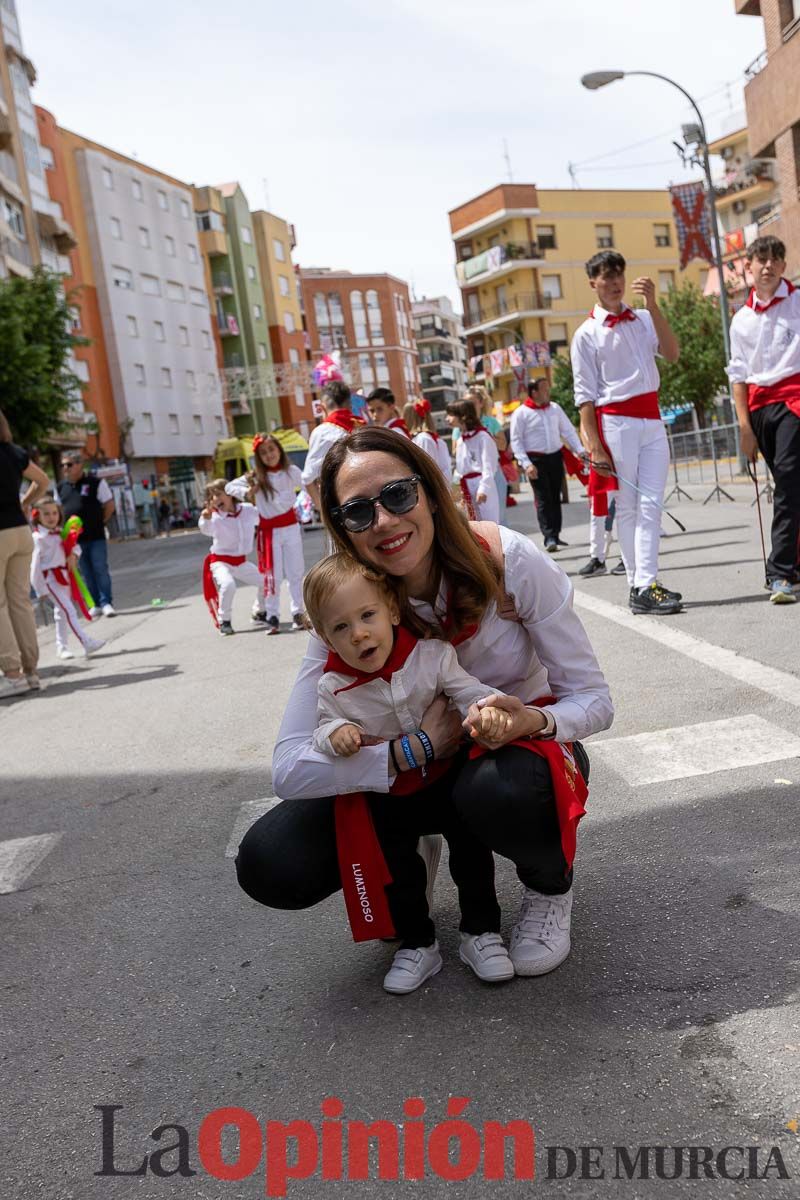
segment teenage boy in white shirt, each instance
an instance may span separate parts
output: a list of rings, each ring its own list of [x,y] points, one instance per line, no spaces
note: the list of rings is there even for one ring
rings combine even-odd
[[[646,276],[635,279],[631,290],[644,299],[645,307],[635,311],[624,303],[626,261],[622,255],[608,249],[591,257],[585,268],[598,302],[573,337],[571,348],[575,401],[580,409],[582,438],[593,463],[589,488],[595,515],[601,515],[609,491],[617,492],[616,512],[619,544],[630,587],[629,606],[634,613],[667,614],[680,611],[681,595],[657,583],[661,507],[669,466],[669,447],[658,405],[659,374],[655,359],[657,353],[672,363],[679,358],[679,342],[657,305],[654,281]]]
[[[746,251],[746,263],[755,281],[745,305],[735,314],[730,328],[731,357],[727,372],[732,380],[743,454],[754,462],[760,449],[773,475],[775,486],[770,555],[767,561],[767,576],[773,604],[796,603],[795,591],[800,590],[800,292],[784,277],[786,252],[784,244],[774,236],[758,237]]]
[[[564,469],[561,445],[565,443],[578,458],[583,456],[584,450],[573,426],[560,406],[550,399],[550,382],[544,378],[538,378],[527,385],[528,397],[512,414],[510,425],[510,438],[513,454],[521,470],[530,483],[534,494],[538,519],[546,551],[556,553],[560,545],[566,545],[560,538],[562,522],[561,491]]]

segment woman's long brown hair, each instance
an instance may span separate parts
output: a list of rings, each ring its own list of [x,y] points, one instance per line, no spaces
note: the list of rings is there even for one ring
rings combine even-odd
[[[6,417],[0,409],[0,442],[9,443],[13,441],[12,433]]]
[[[354,432],[334,443],[323,461],[320,480],[320,491],[323,520],[337,547],[354,557],[358,555],[346,532],[331,519],[330,512],[339,502],[336,486],[337,476],[348,455],[379,452],[391,455],[404,464],[410,474],[419,475],[431,506],[434,531],[433,552],[438,584],[444,578],[448,594],[448,622],[447,637],[451,639],[467,627],[480,622],[490,603],[498,598],[501,570],[479,543],[462,513],[457,509],[441,470],[433,459],[407,438],[393,431],[376,427],[367,427]],[[419,633],[427,630],[407,604],[403,616],[404,621]]]
[[[275,491],[268,469],[261,460],[258,449],[254,453],[254,471],[257,489],[262,490],[268,498],[272,498]],[[280,453],[279,464],[280,469],[288,471],[290,463],[285,449],[275,436],[262,434],[255,437],[261,436],[262,442],[271,441],[276,445]]]

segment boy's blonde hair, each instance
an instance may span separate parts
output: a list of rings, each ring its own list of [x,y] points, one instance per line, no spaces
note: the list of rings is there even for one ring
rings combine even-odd
[[[375,586],[391,606],[401,612],[401,605],[397,587],[387,576],[342,552],[337,552],[319,561],[306,575],[303,585],[304,604],[307,616],[319,636],[325,636],[324,619],[325,606],[338,587],[358,575]]]
[[[226,485],[228,481],[224,479],[216,479],[207,483],[205,490],[205,498],[207,503],[212,499],[214,495],[221,492],[225,494]]]

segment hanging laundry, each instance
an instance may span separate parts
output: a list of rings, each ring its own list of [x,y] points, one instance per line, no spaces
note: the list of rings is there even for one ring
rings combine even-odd
[[[497,375],[502,373],[505,367],[507,360],[507,353],[505,349],[500,349],[489,352],[492,366],[492,375]]]
[[[508,349],[508,358],[509,364],[513,369],[521,367],[524,365],[524,359],[523,354],[517,346],[510,346]]]

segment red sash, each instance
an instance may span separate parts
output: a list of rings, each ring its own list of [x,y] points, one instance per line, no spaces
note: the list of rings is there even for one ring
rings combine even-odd
[[[467,484],[467,480],[481,477],[481,472],[475,471],[461,476],[460,481],[460,485],[466,513],[470,520],[478,520],[471,493]]]
[[[57,581],[61,586],[69,588],[70,595],[79,612],[87,621],[91,620],[91,616],[74,574],[67,565],[45,568],[43,574],[53,573]]]
[[[755,411],[772,404],[783,402],[800,419],[800,373],[796,373],[788,377],[769,385],[748,384],[748,406],[750,411]]]
[[[588,487],[590,476],[586,469],[583,461],[579,458],[566,446],[562,446],[561,453],[565,468],[568,474],[577,478],[584,487]]]
[[[609,462],[614,468],[614,462],[603,433],[603,416],[617,415],[634,418],[661,420],[658,404],[658,392],[650,392],[624,400],[596,406],[595,411],[599,439]],[[588,492],[590,500],[592,514],[596,516],[605,516],[608,512],[608,493],[618,490],[618,482],[614,476],[602,476],[591,466],[589,474]]]
[[[265,577],[264,591],[266,596],[271,596],[275,594],[273,543],[272,534],[273,529],[287,527],[298,523],[296,511],[292,508],[283,513],[271,518],[260,517],[256,535],[257,563],[258,569]]]
[[[524,406],[534,410],[544,410],[550,407],[550,401],[543,405],[535,403],[531,398],[528,398],[522,402]]]
[[[349,433],[355,429],[363,426],[365,423],[348,409],[336,409],[326,415],[323,422],[332,424],[344,430]]]
[[[211,567],[214,562],[224,562],[234,566],[240,565],[246,561],[246,555],[236,556],[212,554],[207,555],[204,561],[202,578],[203,584],[203,595],[216,626],[219,624],[218,617],[218,595],[212,574]]]
[[[544,758],[549,766],[554,789],[555,805],[560,829],[562,849],[568,868],[572,867],[576,851],[577,827],[580,820],[585,813],[585,803],[588,796],[588,787],[576,764],[572,750],[572,743],[561,743],[555,740],[521,738],[506,744],[520,747]],[[471,760],[490,752],[476,744],[471,747],[469,754]],[[536,706],[555,703],[555,697],[547,696],[531,702]]]

